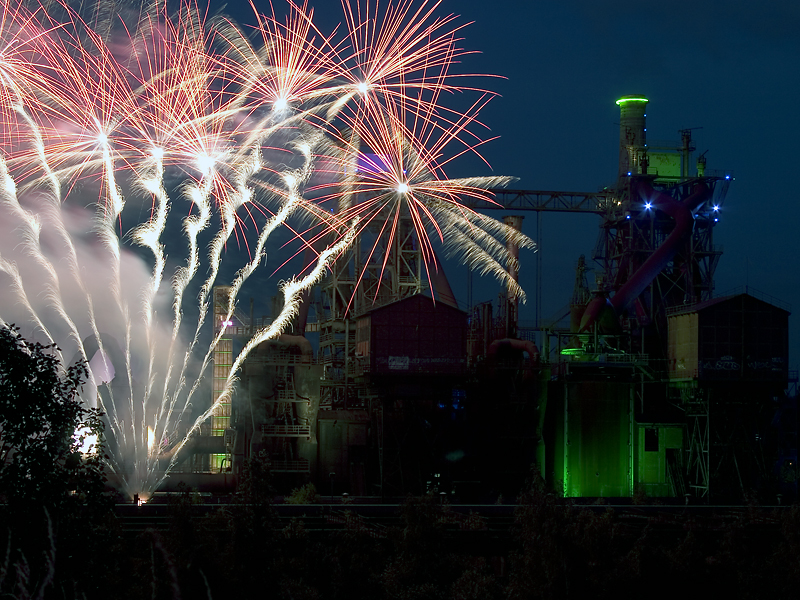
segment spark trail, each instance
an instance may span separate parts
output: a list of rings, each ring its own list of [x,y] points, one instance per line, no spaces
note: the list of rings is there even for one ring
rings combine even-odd
[[[397,235],[399,218],[410,218],[429,270],[437,267],[433,245],[440,245],[475,268],[507,281],[505,240],[513,235],[520,247],[534,247],[529,238],[461,205],[460,197],[490,198],[487,188],[507,184],[509,177],[447,178],[444,167],[463,153],[479,154],[484,126],[476,118],[492,93],[459,85],[452,66],[470,52],[459,48],[462,25],[454,15],[437,16],[441,3],[424,0],[342,0],[343,25],[322,33],[307,3],[286,2],[287,16],[255,13],[257,45],[233,21],[186,0],[173,15],[156,2],[137,19],[89,23],[64,6],[60,23],[40,8],[31,11],[0,1],[0,323],[13,323],[60,345],[63,361],[87,360],[91,379],[84,391],[85,402],[105,408],[108,463],[130,496],[148,497],[186,456],[192,438],[220,405],[232,398],[241,367],[258,344],[277,337],[291,324],[302,297],[369,227],[378,227],[384,237]],[[234,317],[238,299],[256,270],[290,263],[273,238],[282,230],[295,237],[300,250],[316,248],[317,256],[303,271],[282,278],[283,308],[275,318],[245,341],[213,402],[202,399],[214,351],[226,329],[215,322],[213,336],[205,332],[214,286],[228,283],[226,324]],[[469,91],[477,97],[465,112],[444,106],[442,92]]]

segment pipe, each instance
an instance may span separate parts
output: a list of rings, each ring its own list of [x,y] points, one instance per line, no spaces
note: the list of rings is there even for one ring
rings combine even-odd
[[[623,286],[612,297],[610,302],[618,314],[640,295],[644,290],[666,266],[676,253],[679,246],[691,232],[693,227],[693,212],[708,199],[710,191],[706,183],[699,183],[692,194],[681,203],[664,193],[656,191],[646,182],[641,181],[636,183],[636,190],[643,201],[649,201],[654,209],[660,210],[675,220],[675,227],[668,237]]]
[[[610,303],[607,297],[603,296],[597,296],[588,303],[584,312],[581,318],[580,325],[578,329],[578,334],[586,331],[595,324],[603,311],[606,307],[610,307]]]
[[[666,266],[676,253],[680,245],[691,233],[693,225],[693,212],[708,199],[711,189],[704,183],[699,183],[692,194],[682,202],[677,201],[665,193],[654,190],[650,184],[644,181],[637,181],[634,189],[641,199],[651,204],[651,210],[660,210],[675,220],[675,228],[661,245],[641,266],[634,274],[615,294],[610,300],[601,297],[593,299],[588,305],[581,322],[580,332],[587,331],[597,320],[603,309],[608,305],[618,315],[632,302],[639,297],[644,290]]]
[[[534,373],[534,368],[539,365],[540,353],[538,348],[532,341],[515,339],[509,338],[494,340],[489,346],[487,354],[487,359],[492,360],[501,348],[509,348],[515,350],[528,352],[530,359],[530,366],[526,371],[525,379],[533,377]]]
[[[540,354],[537,346],[532,341],[507,338],[493,341],[489,346],[488,357],[492,357],[497,353],[499,349],[505,347],[523,351],[527,351],[533,362],[538,364]]]
[[[277,339],[280,342],[299,348],[301,352],[301,362],[310,364],[313,353],[311,342],[302,335],[281,334]]]

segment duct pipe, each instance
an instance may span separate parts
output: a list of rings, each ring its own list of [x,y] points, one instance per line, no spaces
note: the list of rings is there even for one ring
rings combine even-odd
[[[530,366],[526,371],[525,378],[528,379],[534,377],[534,369],[539,365],[540,355],[538,347],[532,342],[528,340],[523,340],[507,338],[493,341],[489,346],[487,357],[490,360],[494,359],[499,351],[504,348],[508,348],[519,351],[524,351],[528,352],[530,359]]]
[[[691,232],[693,225],[693,212],[709,198],[710,190],[705,183],[698,184],[691,195],[682,202],[677,201],[665,193],[656,191],[646,181],[637,181],[634,190],[644,202],[649,202],[652,206],[651,210],[660,210],[675,220],[675,227],[667,238],[610,300],[603,297],[596,298],[589,303],[582,319],[580,331],[587,331],[597,320],[600,314],[606,306],[612,307],[617,315],[636,299],[664,268],[674,256],[680,245]]]
[[[301,335],[296,335],[282,334],[278,337],[278,341],[287,344],[291,347],[295,347],[299,349],[301,353],[301,363],[310,363],[313,355],[313,349],[310,341]]]
[[[665,193],[656,191],[646,182],[638,181],[635,189],[643,201],[651,203],[653,209],[661,210],[676,221],[674,229],[662,244],[643,264],[636,272],[617,292],[611,299],[611,304],[618,313],[639,296],[644,290],[666,266],[676,253],[680,244],[691,233],[693,226],[693,212],[709,198],[710,190],[705,183],[698,184],[691,195],[682,202],[678,202]]]
[[[528,353],[533,364],[538,364],[540,354],[537,346],[532,341],[507,338],[493,341],[489,346],[488,355],[490,357],[494,357],[501,348],[510,348],[516,350],[529,352]]]

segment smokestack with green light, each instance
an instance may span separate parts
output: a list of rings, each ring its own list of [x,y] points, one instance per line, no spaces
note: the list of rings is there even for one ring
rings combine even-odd
[[[619,166],[618,177],[622,178],[631,175],[646,174],[646,110],[648,99],[642,95],[628,95],[622,97],[615,102],[620,108],[620,133]]]

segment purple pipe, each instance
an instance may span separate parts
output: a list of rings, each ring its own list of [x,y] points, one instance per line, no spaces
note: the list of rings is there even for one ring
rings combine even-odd
[[[692,194],[682,202],[678,202],[665,193],[655,191],[647,182],[637,182],[636,190],[643,201],[651,203],[653,209],[660,210],[675,220],[675,227],[668,237],[611,299],[611,304],[618,313],[634,301],[666,266],[676,253],[680,245],[691,232],[693,224],[693,211],[705,202],[708,198],[710,191],[707,185],[703,183],[698,184]]]
[[[602,296],[598,296],[590,301],[587,306],[582,317],[578,333],[586,331],[592,327],[599,317],[602,311],[610,304],[608,299]]]
[[[675,220],[675,228],[661,245],[641,266],[634,274],[616,293],[610,300],[603,298],[596,298],[589,303],[581,323],[580,332],[585,331],[592,326],[605,306],[611,306],[618,314],[634,301],[666,266],[676,253],[681,243],[691,234],[693,223],[693,211],[704,203],[709,198],[710,190],[705,183],[699,183],[691,195],[682,202],[676,201],[667,194],[654,190],[650,184],[643,181],[638,181],[635,190],[644,202],[651,202],[651,210],[660,210]]]

